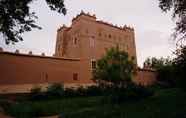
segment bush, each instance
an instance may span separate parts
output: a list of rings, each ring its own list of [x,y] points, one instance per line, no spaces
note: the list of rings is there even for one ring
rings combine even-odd
[[[145,87],[133,84],[130,85],[130,86],[118,88],[119,87],[115,88],[117,87],[113,88],[113,87],[106,90],[104,91],[107,93],[105,98],[104,98],[106,102],[117,103],[132,101],[140,100],[153,95],[154,92],[151,90]]]
[[[30,99],[33,100],[41,100],[46,99],[45,96],[44,92],[40,91],[42,90],[41,87],[37,86],[35,87],[33,87],[30,91]]]
[[[96,96],[103,95],[104,94],[104,90],[98,86],[89,86],[88,88],[87,86],[86,92],[87,96]]]
[[[73,97],[77,96],[77,92],[76,91],[74,88],[66,88],[64,92],[64,97]]]
[[[11,101],[7,100],[0,100],[0,105],[3,109],[3,110],[7,111],[10,107],[12,103]],[[1,111],[0,110],[0,112],[1,112]]]
[[[46,93],[49,98],[53,98],[62,97],[64,94],[64,85],[63,84],[55,83],[53,84],[52,84],[47,88],[47,92]]]

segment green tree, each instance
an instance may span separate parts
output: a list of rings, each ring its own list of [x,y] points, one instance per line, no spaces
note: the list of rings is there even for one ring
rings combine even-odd
[[[107,51],[106,55],[101,58],[101,59],[97,61],[97,65],[95,70],[93,72],[93,80],[99,84],[103,84],[107,86],[108,85],[116,87],[121,87],[126,86],[132,82],[131,80],[134,72],[135,72],[136,65],[134,63],[133,58],[131,59],[129,59],[129,57],[127,53],[122,51],[121,52],[117,46],[116,48],[112,48]]]
[[[6,44],[13,43],[20,41],[22,41],[22,33],[30,31],[34,28],[41,29],[41,27],[36,24],[35,21],[37,18],[35,12],[31,12],[30,9],[29,5],[36,0],[0,0],[0,32],[3,36],[6,43]],[[64,4],[64,0],[45,0],[51,10],[57,11],[59,13],[63,13],[64,15],[66,14],[66,10]]]
[[[186,46],[180,48],[175,51],[176,57],[174,60],[175,68],[175,74],[176,76],[179,80],[179,84],[182,88],[186,90],[186,85],[185,87],[186,81]]]
[[[159,0],[159,6],[162,10],[163,12],[172,11],[173,11],[172,18],[177,21],[176,22],[175,32],[173,33],[174,39],[176,39],[178,42],[179,44],[181,41],[181,45],[184,40],[185,42],[186,36],[186,0]]]
[[[151,68],[157,70],[164,66],[172,65],[172,60],[168,57],[169,58],[164,58],[162,57],[158,59],[159,58],[153,57],[151,58],[149,57],[144,61],[143,65],[145,69],[145,67]]]
[[[173,65],[173,60],[172,60],[169,58],[159,58],[159,59],[155,57],[151,57],[153,58],[147,58],[144,63],[144,68],[145,68],[149,67],[147,68],[155,69],[156,70],[158,74],[157,78],[160,83],[167,86],[172,87],[176,85],[175,70],[174,63]]]

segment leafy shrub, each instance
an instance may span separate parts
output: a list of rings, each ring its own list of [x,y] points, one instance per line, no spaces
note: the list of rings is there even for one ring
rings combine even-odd
[[[64,97],[73,97],[77,96],[77,92],[76,91],[74,88],[66,88],[64,92]]]
[[[41,100],[45,99],[45,96],[44,92],[40,91],[42,90],[41,87],[37,86],[35,87],[33,87],[30,91],[30,97],[31,95],[30,99],[33,100]]]
[[[104,94],[104,90],[98,86],[90,86],[86,88],[86,92],[87,96],[96,96],[103,95]]]
[[[147,97],[152,96],[154,92],[151,90],[143,86],[135,85],[136,84],[131,84],[130,86],[118,88],[118,87],[113,88],[113,87],[106,90],[104,91],[107,93],[104,99],[105,99],[106,102],[119,103],[129,101],[133,101],[143,99]]]
[[[11,101],[5,100],[0,100],[0,105],[6,112],[8,110],[12,103]]]
[[[64,94],[64,85],[59,83],[53,83],[55,84],[51,84],[47,89],[47,92],[46,93],[49,98],[51,98],[62,97]]]

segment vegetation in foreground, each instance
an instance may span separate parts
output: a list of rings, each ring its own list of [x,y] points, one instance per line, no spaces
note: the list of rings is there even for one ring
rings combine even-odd
[[[103,101],[105,100],[103,96],[85,97],[58,99],[54,100],[38,101],[28,101],[17,103],[11,104],[7,110],[6,108],[7,113],[18,118],[26,118],[39,116],[44,115],[51,115],[62,114],[67,118],[88,118],[86,117],[93,118],[125,118],[123,117],[130,118],[138,118],[136,117],[145,118],[185,118],[186,116],[186,93],[185,93],[180,89],[176,89],[171,88],[173,89],[159,89],[154,95],[154,96],[149,97],[142,100],[130,102],[124,102],[120,104],[106,103]]]
[[[137,85],[132,82],[132,74],[135,73],[135,66],[132,59],[128,59],[128,54],[120,51],[118,47],[114,48],[111,48],[103,58],[99,60],[94,72],[93,71],[94,79],[98,86],[94,86],[86,88],[81,87],[77,89],[65,89],[62,85],[58,84],[54,84],[48,87],[47,91],[43,92],[40,88],[33,88],[30,95],[26,99],[22,98],[20,100],[16,100],[16,102],[4,101],[0,101],[0,104],[9,115],[20,118],[25,118],[34,117],[55,115],[59,114],[63,117],[68,118],[78,117],[79,118],[84,118],[88,117],[93,118],[121,118],[125,117],[130,118],[134,118],[138,117],[145,118],[163,118],[167,117],[172,118],[182,118],[186,117],[186,93],[181,85],[165,87],[161,85],[159,89],[155,88],[153,92],[148,88]],[[181,80],[185,79],[184,72],[185,64],[185,48],[183,48],[174,62],[174,66],[169,60],[164,62],[160,60],[155,61],[148,61],[147,65],[161,65],[159,67],[169,67],[174,67],[177,73],[180,72],[179,76],[176,76]],[[167,69],[163,72],[169,73]],[[169,81],[163,81],[168,84],[169,84]],[[159,76],[164,74],[158,73]],[[170,76],[162,76],[165,78]],[[170,87],[178,87],[177,89]],[[186,83],[183,80],[182,83]]]

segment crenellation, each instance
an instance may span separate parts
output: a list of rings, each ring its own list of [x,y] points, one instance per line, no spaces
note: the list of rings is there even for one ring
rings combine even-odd
[[[41,53],[41,56],[45,56],[45,53]]]
[[[95,21],[96,21],[96,15],[95,14],[91,15],[89,14],[91,13],[84,13],[84,11],[80,11],[82,12],[76,16],[76,17],[72,19],[72,24],[74,24],[79,18],[84,16],[85,17],[90,20]]]
[[[0,52],[3,52],[3,48],[1,46],[0,48]]]
[[[16,49],[15,52],[17,54],[19,54],[20,53],[18,49]]]
[[[29,55],[33,55],[32,51],[29,51],[28,53]]]

